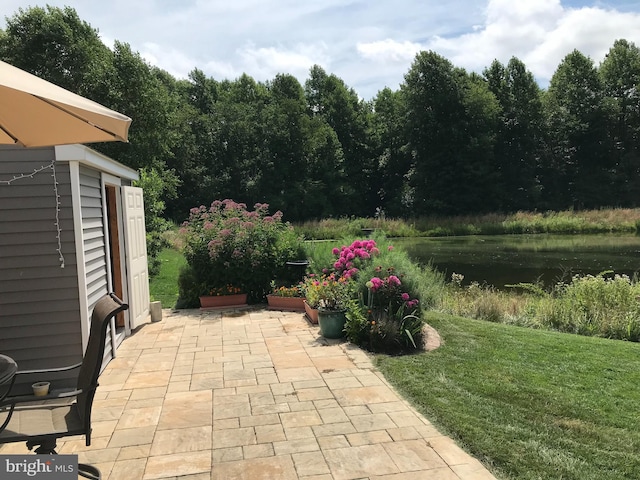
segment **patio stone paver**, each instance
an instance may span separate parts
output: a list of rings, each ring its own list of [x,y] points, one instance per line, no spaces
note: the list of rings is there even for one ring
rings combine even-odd
[[[403,400],[373,366],[367,353],[345,342],[327,340],[319,336],[318,327],[308,324],[301,313],[279,312],[250,308],[233,311],[163,310],[163,321],[144,325],[122,344],[115,357],[102,374],[93,410],[93,444],[87,448],[82,437],[72,437],[58,443],[60,453],[78,453],[80,461],[96,464],[105,480],[215,480],[219,479],[276,480],[407,480],[428,478],[434,480],[494,480],[484,466],[457,446]],[[28,453],[26,446],[17,444],[0,447],[0,453]]]

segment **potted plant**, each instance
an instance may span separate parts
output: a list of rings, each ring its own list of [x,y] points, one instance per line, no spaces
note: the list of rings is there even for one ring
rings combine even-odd
[[[204,309],[209,308],[232,307],[243,306],[247,305],[247,294],[243,292],[241,288],[229,284],[222,287],[215,287],[207,289],[206,294],[199,297],[200,301],[200,306]]]
[[[342,338],[346,319],[345,313],[347,304],[352,295],[350,282],[347,277],[330,274],[308,280],[305,284],[305,292],[310,305],[315,306],[318,311],[318,321],[322,335],[327,338]]]
[[[284,286],[277,287],[275,281],[271,282],[272,289],[271,293],[267,295],[268,308],[272,310],[295,311],[304,311],[304,290],[300,284],[288,287]]]
[[[267,204],[256,204],[253,210],[248,210],[245,204],[228,200],[214,201],[210,207],[200,206],[191,209],[189,219],[183,223],[181,230],[184,241],[184,252],[188,266],[181,272],[179,280],[180,297],[184,299],[182,305],[189,306],[198,302],[198,296],[203,295],[202,284],[208,289],[224,289],[228,284],[247,294],[249,303],[258,303],[263,302],[273,278],[281,278],[286,271],[286,261],[299,256],[302,240],[294,231],[292,226],[282,221],[283,214],[279,211],[269,215]]]

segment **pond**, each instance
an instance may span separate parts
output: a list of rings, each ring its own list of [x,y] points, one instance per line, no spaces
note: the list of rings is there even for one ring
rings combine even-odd
[[[413,260],[423,265],[430,264],[445,275],[448,282],[451,278],[451,273],[463,274],[465,278],[463,283],[468,285],[471,281],[484,282],[500,289],[509,284],[541,281],[548,286],[562,280],[569,280],[573,274],[597,274],[610,269],[617,273],[632,276],[640,270],[640,236],[630,235],[500,235],[496,236],[473,236],[430,238],[403,238],[393,239],[393,244],[406,250]]]

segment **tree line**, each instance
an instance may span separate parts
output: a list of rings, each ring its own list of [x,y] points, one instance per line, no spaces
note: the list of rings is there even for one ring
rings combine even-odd
[[[419,51],[398,90],[383,88],[373,99],[364,100],[340,78],[315,64],[304,83],[284,72],[263,83],[245,74],[233,80],[216,80],[195,67],[187,79],[178,79],[147,62],[127,44],[117,40],[112,50],[103,44],[96,29],[80,18],[72,7],[23,8],[7,19],[6,29],[0,32],[0,59],[132,117],[129,144],[97,144],[92,147],[131,167],[141,170],[150,223],[163,216],[179,222],[185,219],[191,207],[228,197],[249,204],[264,202],[284,211],[286,220],[295,221],[329,217],[383,215],[404,218],[424,215],[638,206],[640,195],[640,91],[640,49],[624,39],[617,40],[599,66],[576,49],[567,55],[558,66],[547,89],[541,89],[522,61],[514,57],[505,65],[496,60],[480,74],[467,72],[434,51]]]

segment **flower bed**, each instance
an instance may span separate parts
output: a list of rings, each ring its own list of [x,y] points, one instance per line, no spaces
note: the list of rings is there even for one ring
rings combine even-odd
[[[182,225],[181,232],[184,238],[185,246],[184,251],[188,266],[181,272],[179,280],[180,295],[187,305],[198,302],[198,297],[208,293],[211,289],[220,288],[230,284],[248,294],[248,301],[252,303],[263,302],[271,281],[286,273],[286,262],[292,258],[301,258],[301,240],[290,225],[282,221],[282,211],[269,216],[267,204],[256,204],[253,211],[248,210],[245,204],[237,203],[232,200],[213,201],[210,207],[201,206],[191,209],[189,219]]]

